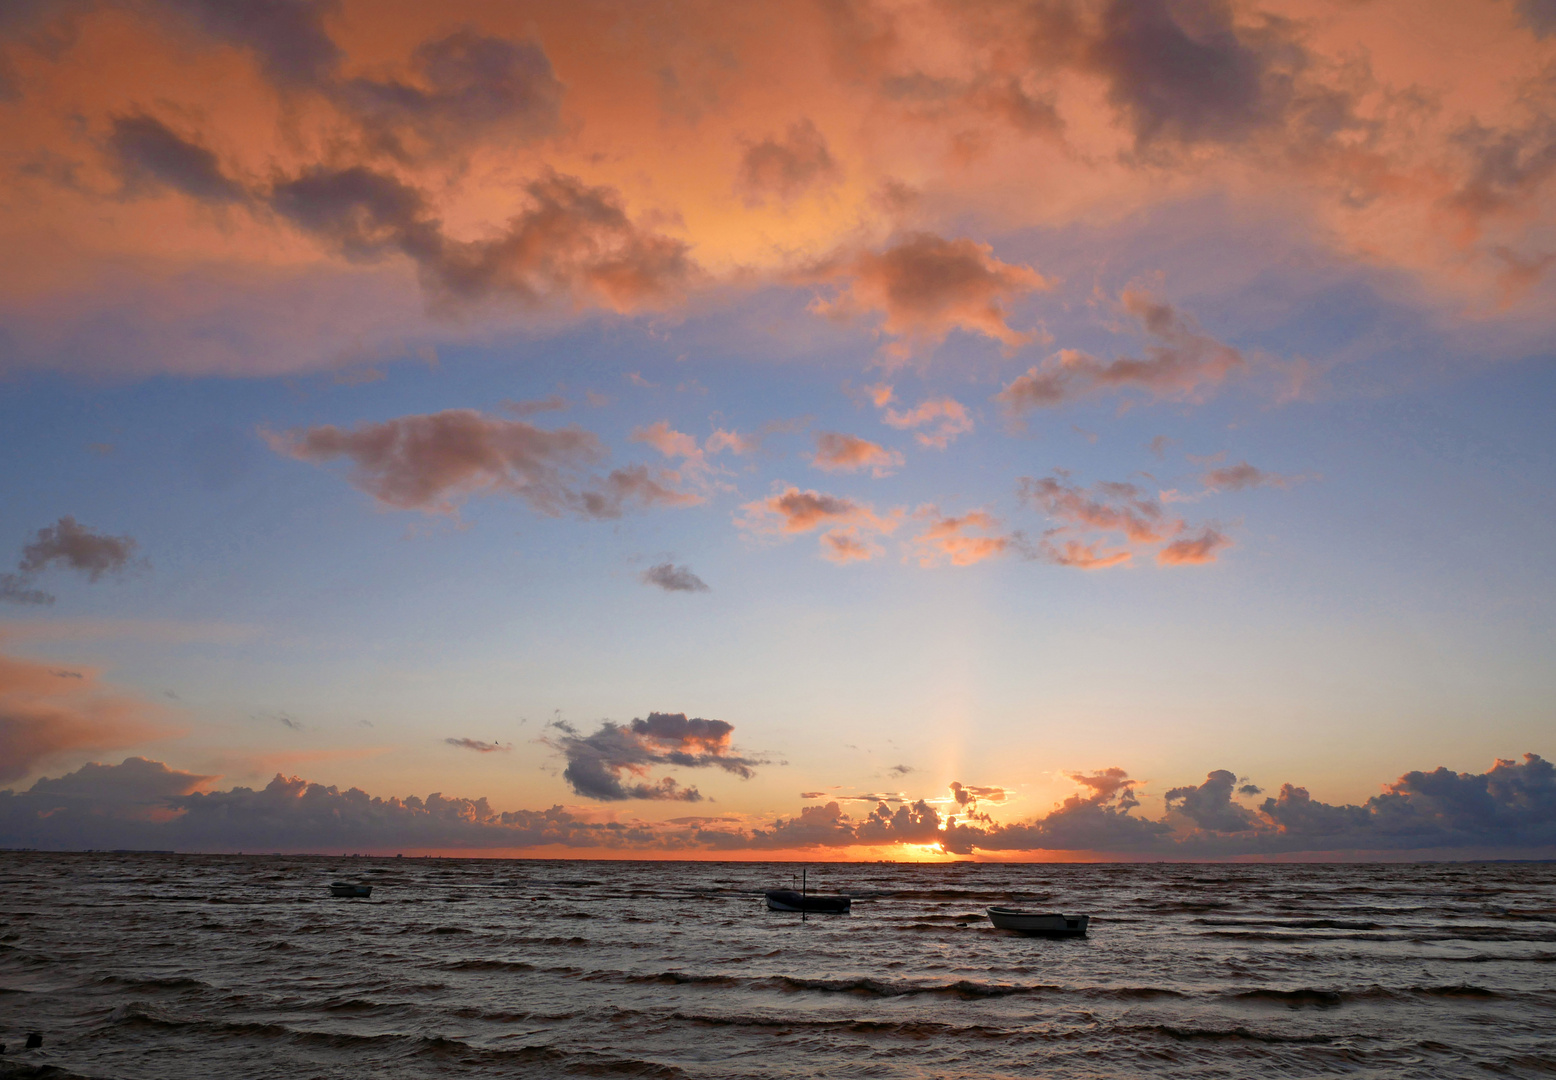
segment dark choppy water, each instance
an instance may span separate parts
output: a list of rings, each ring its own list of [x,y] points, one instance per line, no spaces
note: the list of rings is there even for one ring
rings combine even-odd
[[[811,885],[860,895],[851,916],[809,918],[766,912],[760,890],[789,883],[789,865],[624,863],[0,853],[0,1042],[0,1076],[28,1061],[82,1076],[167,1080],[202,1077],[878,1077],[1447,1077],[1556,1074],[1556,865],[1272,866],[983,866],[843,865],[811,868]],[[1094,914],[1088,940],[1031,940],[992,929],[980,914],[987,904],[1010,901]],[[371,901],[331,900],[324,885],[340,876],[374,883]],[[45,1033],[43,1050],[18,1052],[28,1029]]]

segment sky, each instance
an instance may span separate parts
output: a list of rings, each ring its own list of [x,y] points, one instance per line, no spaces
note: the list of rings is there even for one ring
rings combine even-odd
[[[14,0],[0,9],[0,655],[0,846],[694,858],[916,859],[1435,858],[1556,856],[1556,562],[1556,4],[1549,0],[800,0],[567,4],[326,0]]]

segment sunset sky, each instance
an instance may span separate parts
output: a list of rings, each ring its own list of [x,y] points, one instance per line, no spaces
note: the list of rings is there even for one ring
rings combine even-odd
[[[1265,857],[1314,852],[1556,854],[1556,617],[1556,0],[1149,0],[398,3],[381,0],[12,0],[0,13],[0,747],[0,846],[849,858]]]

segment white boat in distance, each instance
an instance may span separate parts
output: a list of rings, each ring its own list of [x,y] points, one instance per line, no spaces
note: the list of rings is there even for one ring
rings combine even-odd
[[[1027,912],[1016,909],[994,906],[987,909],[989,919],[996,928],[1016,931],[1028,934],[1052,936],[1086,936],[1090,916]]]

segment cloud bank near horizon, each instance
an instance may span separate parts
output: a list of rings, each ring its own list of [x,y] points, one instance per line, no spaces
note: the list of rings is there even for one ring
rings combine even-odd
[[[852,849],[933,848],[951,854],[1008,857],[1029,853],[1078,853],[1090,857],[1207,859],[1323,852],[1466,852],[1547,854],[1556,848],[1556,767],[1530,752],[1520,761],[1498,759],[1486,773],[1456,773],[1445,768],[1407,772],[1362,804],[1326,804],[1289,782],[1262,802],[1228,770],[1213,770],[1202,784],[1168,790],[1165,815],[1155,820],[1138,814],[1137,785],[1121,767],[1069,775],[1079,790],[1044,816],[1002,824],[961,797],[948,817],[923,798],[890,806],[883,800],[863,816],[850,815],[838,801],[803,808],[796,816],[758,823],[696,818],[659,823],[605,819],[573,807],[497,812],[486,800],[443,796],[384,798],[279,774],[263,789],[204,790],[214,779],[139,757],[114,765],[92,763],[62,777],[40,779],[25,791],[0,790],[0,846],[52,849],[153,848],[193,851],[283,850],[296,852],[501,851],[547,848],[703,857],[755,852],[806,851],[839,855]],[[715,752],[722,733],[691,728],[698,721],[653,713],[649,719],[595,733],[643,757],[642,744],[675,742],[684,749],[657,753],[666,760],[684,753],[739,774],[750,764]],[[1002,789],[957,783],[953,794],[975,792],[991,803]],[[607,750],[573,736],[580,754]],[[606,786],[621,781],[608,767],[600,773]]]

